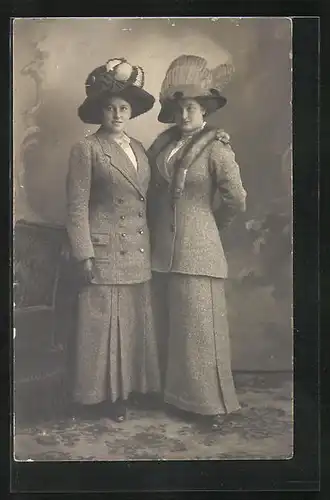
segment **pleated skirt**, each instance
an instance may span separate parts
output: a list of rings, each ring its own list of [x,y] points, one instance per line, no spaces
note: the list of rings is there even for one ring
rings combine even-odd
[[[158,354],[153,313],[151,305],[150,281],[142,284],[102,286],[94,285],[84,287],[80,292],[78,300],[78,316],[75,371],[74,392],[73,396],[75,401],[82,404],[95,404],[108,400],[114,402],[118,399],[125,399],[133,392],[145,393],[150,392],[160,392],[160,378]]]
[[[164,393],[165,402],[187,411],[204,415],[211,415],[229,413],[237,411],[240,407],[236,394],[231,367],[231,358],[229,332],[226,308],[225,287],[223,279],[172,273],[166,274],[155,273],[153,285],[154,289],[153,298],[158,321],[159,343],[161,351]]]

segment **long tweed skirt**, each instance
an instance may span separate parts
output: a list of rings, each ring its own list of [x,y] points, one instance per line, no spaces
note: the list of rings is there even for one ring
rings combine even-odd
[[[161,357],[166,360],[164,370],[164,398],[166,402],[184,410],[204,415],[210,415],[233,412],[240,408],[237,398],[232,375],[229,331],[227,319],[224,280],[222,279],[171,273],[165,274],[155,273],[154,282],[154,300],[158,303],[155,307],[158,312],[158,330],[160,335]]]
[[[119,398],[126,399],[132,391],[143,393],[160,391],[160,378],[158,354],[155,335],[154,320],[151,304],[150,282],[140,284],[103,286],[95,285],[84,287],[80,292],[78,300],[78,318],[74,396],[75,401],[84,404],[95,404],[107,400],[114,402]]]

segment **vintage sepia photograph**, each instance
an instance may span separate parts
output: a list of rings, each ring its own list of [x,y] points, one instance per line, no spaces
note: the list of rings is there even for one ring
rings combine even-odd
[[[17,462],[178,460],[288,460],[294,457],[293,373],[292,112],[292,21],[289,17],[196,18],[15,18],[12,25],[13,97],[13,456]]]

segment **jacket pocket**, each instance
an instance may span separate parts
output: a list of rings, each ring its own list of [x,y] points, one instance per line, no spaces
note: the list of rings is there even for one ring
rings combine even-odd
[[[92,233],[91,236],[91,240],[93,245],[95,258],[97,260],[107,260],[110,258],[109,251],[110,234],[106,233]]]

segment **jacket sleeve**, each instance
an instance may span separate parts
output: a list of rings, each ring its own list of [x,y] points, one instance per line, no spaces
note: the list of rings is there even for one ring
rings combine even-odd
[[[235,155],[229,144],[224,144],[219,140],[215,140],[212,146],[210,158],[210,164],[212,175],[220,196],[220,206],[215,212],[215,218],[219,229],[223,229],[230,225],[237,213],[246,211],[246,192],[242,184],[239,167],[235,160]]]
[[[92,156],[91,145],[86,141],[80,141],[72,147],[69,162],[69,167],[66,184],[67,202],[67,231],[71,246],[72,254],[79,261],[94,257],[94,252],[90,234],[89,219],[89,204],[92,170]]]

